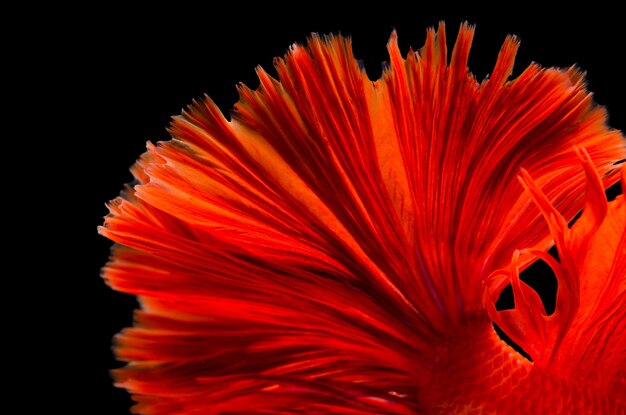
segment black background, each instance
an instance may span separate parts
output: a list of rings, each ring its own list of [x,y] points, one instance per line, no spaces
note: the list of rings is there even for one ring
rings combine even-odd
[[[81,312],[92,322],[81,330],[83,357],[79,363],[88,374],[84,384],[89,405],[84,413],[128,414],[131,402],[126,393],[112,387],[108,371],[119,366],[110,352],[111,337],[132,322],[133,297],[111,291],[98,276],[107,258],[111,242],[97,235],[96,230],[106,212],[105,202],[117,196],[123,184],[132,180],[128,168],[144,150],[146,141],[168,140],[165,129],[171,116],[177,114],[194,99],[208,93],[226,114],[238,98],[234,87],[239,81],[256,88],[255,65],[271,70],[273,57],[282,56],[291,43],[304,41],[311,32],[327,33],[338,32],[352,36],[356,57],[363,60],[371,79],[377,78],[387,57],[385,46],[392,29],[397,29],[402,51],[423,46],[426,28],[446,20],[449,42],[454,40],[459,24],[465,20],[478,25],[469,65],[479,79],[489,73],[505,35],[515,33],[522,41],[514,75],[532,61],[548,66],[566,67],[575,64],[587,71],[589,86],[599,103],[609,108],[611,126],[621,129],[626,127],[623,51],[626,38],[618,10],[604,9],[595,11],[563,9],[549,15],[543,10],[511,10],[467,8],[432,11],[415,4],[408,9],[382,4],[375,9],[357,5],[343,12],[318,4],[294,4],[288,8],[267,5],[253,8],[235,2],[225,5],[226,11],[203,11],[185,6],[162,9],[156,19],[153,9],[139,12],[103,7],[83,14],[83,18],[73,24],[65,40],[71,47],[72,64],[68,69],[75,97],[73,111],[83,126],[70,142],[84,150],[86,163],[82,174],[87,174],[91,184],[81,191],[81,200],[88,198],[85,239],[91,243],[85,266],[76,285],[81,292]],[[538,281],[545,270],[539,267],[532,270]]]

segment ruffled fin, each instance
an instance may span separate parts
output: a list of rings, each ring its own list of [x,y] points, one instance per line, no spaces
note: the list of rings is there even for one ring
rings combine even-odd
[[[598,386],[613,387],[623,375],[626,364],[626,236],[626,205],[623,194],[611,202],[607,202],[602,183],[587,151],[576,149],[576,153],[582,164],[586,179],[585,207],[581,217],[569,229],[566,221],[526,171],[521,172],[520,181],[527,190],[548,224],[559,254],[559,262],[543,251],[532,249],[516,251],[509,267],[494,272],[486,281],[485,305],[494,322],[529,354],[536,365],[548,368],[563,376],[592,377]],[[520,254],[544,260],[554,270],[558,283],[555,313],[547,316],[537,292],[519,280]],[[515,306],[512,310],[496,311],[494,304],[500,292],[499,287],[508,282],[512,284]],[[621,168],[621,186],[626,185],[626,169]]]
[[[605,127],[606,113],[593,103],[577,70],[543,69],[534,64],[515,79],[509,80],[519,42],[513,36],[506,39],[489,80],[478,83],[466,66],[474,28],[462,25],[449,63],[444,25],[428,31],[424,48],[402,57],[394,34],[389,42],[390,66],[381,79],[372,83],[353,56],[349,38],[313,36],[306,45],[294,45],[283,59],[275,60],[277,79],[259,68],[260,87],[254,91],[243,86],[230,122],[208,97],[192,104],[171,126],[172,141],[152,145],[133,170],[138,182],[125,196],[110,205],[111,212],[100,232],[120,245],[102,274],[113,288],[139,296],[142,307],[134,327],[119,335],[115,353],[130,364],[116,372],[117,384],[133,392],[142,412],[150,414],[240,412],[254,406],[259,413],[277,413],[410,414],[419,411],[418,389],[429,382],[434,342],[464,334],[466,321],[478,318],[489,327],[481,302],[483,277],[509,262],[516,246],[546,247],[552,238],[527,193],[515,183],[518,172],[524,166],[568,220],[582,208],[584,179],[570,152],[574,144],[588,149],[606,187],[618,179],[609,166],[626,153],[622,135]]]

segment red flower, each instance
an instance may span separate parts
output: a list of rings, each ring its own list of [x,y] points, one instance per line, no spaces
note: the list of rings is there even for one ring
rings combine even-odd
[[[172,141],[152,145],[132,169],[138,183],[113,202],[101,233],[118,244],[103,275],[112,288],[137,295],[142,305],[134,326],[117,336],[116,352],[129,365],[115,372],[117,384],[133,393],[138,414],[329,413],[354,414],[487,413],[617,413],[626,409],[625,237],[623,196],[607,204],[602,190],[619,180],[619,160],[626,158],[626,142],[619,132],[607,128],[605,110],[593,104],[580,71],[529,66],[517,79],[509,80],[518,43],[512,36],[505,41],[490,79],[478,83],[466,67],[474,28],[463,24],[448,63],[444,26],[429,30],[424,48],[402,59],[394,32],[389,43],[390,65],[380,80],[371,82],[353,57],[349,38],[312,36],[306,47],[294,45],[284,59],[276,60],[277,80],[259,69],[260,87],[255,92],[242,86],[232,121],[227,121],[209,98],[196,102],[171,125]],[[554,267],[559,283],[556,312],[548,318],[536,293],[519,281],[518,272],[539,257]],[[490,316],[532,356],[532,363],[513,350],[494,333]],[[493,304],[503,287],[511,281],[517,309],[497,312]],[[555,240],[562,258],[559,264],[544,253]],[[585,205],[583,216],[571,230],[566,225]]]

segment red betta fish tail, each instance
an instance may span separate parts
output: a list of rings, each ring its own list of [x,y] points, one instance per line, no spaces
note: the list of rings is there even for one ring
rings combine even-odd
[[[115,353],[130,364],[116,372],[117,385],[128,389],[138,403],[136,411],[146,414],[408,414],[431,413],[427,407],[453,408],[424,397],[423,389],[435,378],[453,378],[454,373],[488,374],[488,367],[477,368],[473,355],[460,364],[454,350],[484,351],[483,343],[498,348],[498,364],[511,355],[490,336],[477,340],[469,336],[476,321],[484,334],[492,328],[482,305],[482,279],[510,262],[512,252],[520,247],[548,248],[552,238],[528,194],[516,183],[519,170],[524,167],[568,220],[582,208],[585,177],[570,157],[573,145],[587,148],[605,187],[618,179],[610,165],[625,154],[621,134],[606,128],[604,111],[594,105],[577,70],[543,69],[533,64],[517,78],[509,81],[519,41],[508,36],[489,80],[478,83],[466,67],[474,28],[462,25],[449,63],[444,25],[428,30],[424,48],[401,55],[394,32],[389,43],[390,64],[380,80],[372,82],[353,56],[349,38],[312,36],[306,45],[293,45],[284,58],[275,60],[277,79],[259,68],[260,87],[254,91],[242,86],[232,119],[227,120],[209,98],[195,102],[170,125],[172,140],[152,145],[133,169],[138,184],[112,204],[101,233],[120,245],[102,274],[112,288],[139,296],[141,307],[134,326],[118,335]],[[459,399],[473,398],[473,408],[480,408],[485,394],[459,395]],[[441,387],[437,397],[452,393]],[[435,366],[449,368],[437,375]]]

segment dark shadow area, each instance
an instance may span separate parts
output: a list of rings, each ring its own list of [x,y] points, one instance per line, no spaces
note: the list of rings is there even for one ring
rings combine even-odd
[[[543,260],[539,259],[525,270],[520,273],[520,279],[536,291],[540,296],[546,310],[547,315],[554,314],[558,284],[556,277],[552,269]],[[555,259],[557,256],[557,252],[555,246],[548,251]]]
[[[520,273],[520,279],[532,288],[539,294],[548,315],[551,315],[555,309],[556,294],[558,286],[556,277],[552,269],[543,260],[538,259],[527,268]],[[513,309],[515,306],[513,292],[511,285],[509,284],[502,290],[501,294],[496,303],[496,310],[502,310]],[[554,246],[547,252],[552,256],[558,259],[558,254]]]
[[[497,324],[493,323],[492,324],[497,334],[500,338],[528,360],[532,361],[531,357],[516,343],[503,331],[500,328]]]
[[[556,277],[552,269],[543,260],[538,259],[527,268],[520,273],[520,279],[538,293],[546,310],[547,315],[554,314],[558,284]],[[502,291],[496,305],[496,310],[506,310],[515,308],[515,304],[513,292],[511,285],[509,283]],[[528,354],[518,345],[512,340],[494,323],[496,331],[501,339],[528,358]],[[558,260],[558,254],[555,246],[547,252]]]
[[[623,190],[621,185],[621,181],[619,181],[607,189],[605,193],[608,201],[612,201],[619,195],[623,194]]]

